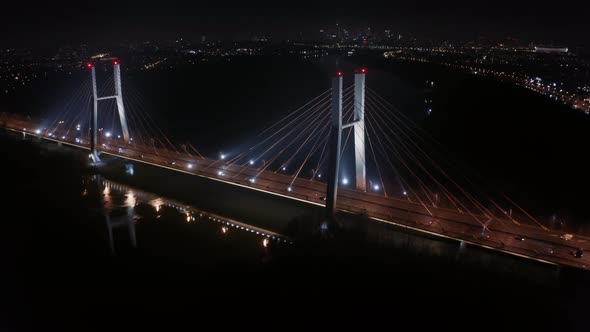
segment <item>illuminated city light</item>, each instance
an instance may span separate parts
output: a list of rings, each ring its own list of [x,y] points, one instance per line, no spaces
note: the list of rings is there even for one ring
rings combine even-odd
[[[105,137],[110,138],[112,136],[111,132],[106,132],[105,135]]]
[[[380,190],[380,186],[377,184],[376,183],[373,187],[373,188],[375,191],[379,191]]]
[[[35,132],[36,134],[40,134],[41,132],[40,128],[39,130],[38,128]]]
[[[407,196],[407,192],[405,191],[403,191],[403,195],[406,196]]]
[[[221,155],[220,153],[220,159],[223,160],[226,158],[226,155],[222,153]]]
[[[262,243],[263,243],[263,247],[267,248],[269,244],[269,242],[268,238],[265,238]]]
[[[282,167],[282,170],[285,171],[286,171],[286,167]]]
[[[255,183],[256,179],[254,178],[250,178],[249,181],[251,183]]]
[[[287,189],[288,192],[291,192],[292,191],[292,187],[290,185]]]
[[[223,171],[219,170],[221,171],[218,171],[218,175],[221,176],[225,175],[224,174]]]
[[[62,140],[65,140],[66,138],[66,136],[62,136]]]
[[[251,159],[249,162],[250,165],[253,165],[254,163],[253,159],[252,161]]]
[[[189,164],[187,165],[188,169],[192,169],[193,167],[193,165],[191,164]]]
[[[349,181],[348,178],[344,177],[342,181],[343,185],[348,185]]]
[[[222,233],[225,234],[227,233],[228,229],[228,228],[224,226],[224,227],[221,228]]]

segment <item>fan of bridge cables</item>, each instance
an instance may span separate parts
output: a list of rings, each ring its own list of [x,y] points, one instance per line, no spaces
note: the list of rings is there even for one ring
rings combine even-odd
[[[438,208],[453,209],[462,214],[470,215],[484,227],[493,221],[517,224],[524,223],[545,227],[529,213],[500,191],[483,183],[476,183],[459,163],[451,161],[444,147],[400,110],[374,90],[367,86],[365,102],[365,152],[363,156],[367,175],[367,190],[373,194],[409,201],[422,206],[428,212]],[[217,156],[208,167],[219,164],[240,169],[232,176],[236,178],[247,169],[250,175],[254,169],[254,179],[265,172],[281,174],[287,178],[290,189],[298,180],[320,182],[326,181],[330,149],[332,90],[328,89],[258,133],[251,142],[231,154]],[[139,92],[130,85],[126,85],[123,97],[132,143],[152,148],[155,154],[166,151],[196,158],[204,158],[192,144],[175,145],[145,110],[149,107]],[[59,130],[67,136],[72,130],[82,139],[89,138],[91,107],[91,83],[89,78],[79,88],[67,105],[56,114],[46,129],[47,134]],[[118,137],[121,132],[115,99],[110,99],[99,102],[99,135]],[[350,168],[354,155],[354,127],[347,127],[342,134],[340,186],[352,191],[355,179],[346,177],[346,167],[354,172],[354,166]],[[342,91],[342,119],[344,124],[354,121],[354,86],[349,86]],[[114,81],[111,76],[98,90],[99,97],[114,94]]]
[[[162,151],[173,152],[193,157],[203,158],[200,152],[189,142],[182,144],[174,144],[170,138],[160,127],[150,114],[150,107],[143,95],[131,84],[124,81],[124,93],[123,98],[126,118],[132,144],[138,144],[153,149],[154,154],[158,154]],[[87,142],[90,138],[92,103],[92,84],[89,77],[80,86],[63,108],[53,113],[47,123],[44,134],[49,135],[56,133],[65,137],[76,136],[76,141],[80,143]],[[122,130],[115,98],[98,101],[98,127],[99,143],[102,138],[121,139],[122,135]],[[97,85],[98,97],[115,95],[115,86],[113,74],[99,80],[106,83]]]
[[[409,200],[417,201],[425,207],[437,207],[455,209],[463,214],[468,214],[483,225],[487,225],[491,220],[504,220],[518,225],[522,222],[535,225],[547,230],[538,220],[498,189],[482,181],[475,181],[473,177],[467,176],[474,173],[459,162],[451,160],[446,148],[414,122],[396,107],[382,97],[374,90],[367,86],[365,104],[365,119],[371,152],[374,158],[381,160],[395,173],[403,195]]]
[[[445,147],[391,103],[386,100],[376,91],[367,86],[365,102],[365,161],[367,176],[367,191],[396,199],[403,199],[421,205],[429,212],[437,208],[453,209],[462,214],[470,215],[484,227],[497,220],[518,225],[522,223],[539,226],[547,230],[537,219],[496,188],[491,188],[485,183],[477,183],[466,174],[475,174],[448,157]],[[265,172],[279,173],[290,177],[290,187],[298,180],[316,181],[321,182],[326,180],[330,147],[331,119],[331,88],[319,95],[259,133],[256,142],[231,156],[221,156],[219,161],[232,166],[257,169],[257,176]],[[355,147],[353,143],[355,132],[352,126],[342,132],[340,186],[353,190],[354,178],[348,178],[343,170],[344,165],[351,164]],[[354,86],[349,86],[342,91],[343,119],[344,124],[354,121]]]

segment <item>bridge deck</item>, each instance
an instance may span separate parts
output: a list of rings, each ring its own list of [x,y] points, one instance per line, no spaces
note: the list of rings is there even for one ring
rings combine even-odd
[[[568,266],[590,270],[590,237],[575,235],[570,241],[562,238],[563,234],[538,227],[494,216],[473,215],[439,207],[426,206],[409,201],[403,197],[397,198],[343,188],[339,188],[338,201],[338,209],[354,213],[365,214],[375,220],[396,225],[439,236],[450,238],[495,250],[551,264]],[[136,144],[128,144],[116,139],[111,139],[100,144],[100,152],[118,157],[152,165],[183,173],[199,176],[301,201],[311,204],[323,206],[326,189],[325,183],[297,178],[294,182],[291,176],[241,165],[229,164],[219,160],[212,160]],[[50,136],[37,135],[29,128],[39,128],[30,121],[4,118],[1,123],[8,129],[22,134],[25,127],[27,135],[39,136],[46,140],[57,142],[89,150],[89,146],[86,142],[76,143],[74,134],[66,132]],[[577,258],[571,253],[578,248],[583,248],[586,253],[582,258]],[[492,218],[485,231],[482,224]]]

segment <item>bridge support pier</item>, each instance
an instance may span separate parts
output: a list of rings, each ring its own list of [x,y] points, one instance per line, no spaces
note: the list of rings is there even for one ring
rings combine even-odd
[[[342,117],[342,92],[343,80],[342,73],[339,72],[337,76],[332,79],[332,127],[329,145],[330,149],[328,171],[328,179],[326,205],[327,218],[330,223],[334,223],[337,203],[337,194],[339,179],[339,173],[341,154],[341,149],[342,133],[343,129],[351,127],[354,132],[353,146],[354,150],[355,160],[356,189],[360,191],[366,191],[365,137],[365,125],[364,121],[365,105],[365,69],[362,69],[355,74],[354,101],[354,121],[344,125]]]
[[[95,165],[100,162],[100,159],[96,148],[97,144],[97,139],[98,125],[97,121],[98,117],[98,97],[96,79],[96,74],[95,67],[91,66],[92,92],[92,111],[90,125],[91,129],[90,138],[90,150],[91,148],[90,157]]]
[[[342,126],[342,93],[343,79],[340,74],[332,79],[332,127],[329,145],[330,149],[328,172],[327,197],[326,200],[326,210],[328,223],[333,225],[335,222],[335,218],[337,199],[337,194],[339,175],[340,158],[341,152]]]
[[[92,87],[93,91],[92,100],[91,133],[90,143],[91,147],[91,152],[90,156],[95,164],[100,162],[99,154],[96,148],[97,144],[98,125],[97,121],[98,117],[98,101],[110,99],[115,99],[116,101],[117,109],[121,125],[121,130],[125,143],[130,143],[132,138],[130,136],[127,122],[122,94],[121,76],[120,69],[120,64],[117,59],[113,64],[114,77],[115,95],[110,96],[98,97],[95,66],[90,62],[87,66],[91,69]]]

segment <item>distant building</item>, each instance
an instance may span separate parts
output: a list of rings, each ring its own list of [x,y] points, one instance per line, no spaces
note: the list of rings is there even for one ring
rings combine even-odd
[[[568,53],[568,48],[566,47],[561,47],[543,46],[534,46],[535,52],[542,53]]]

